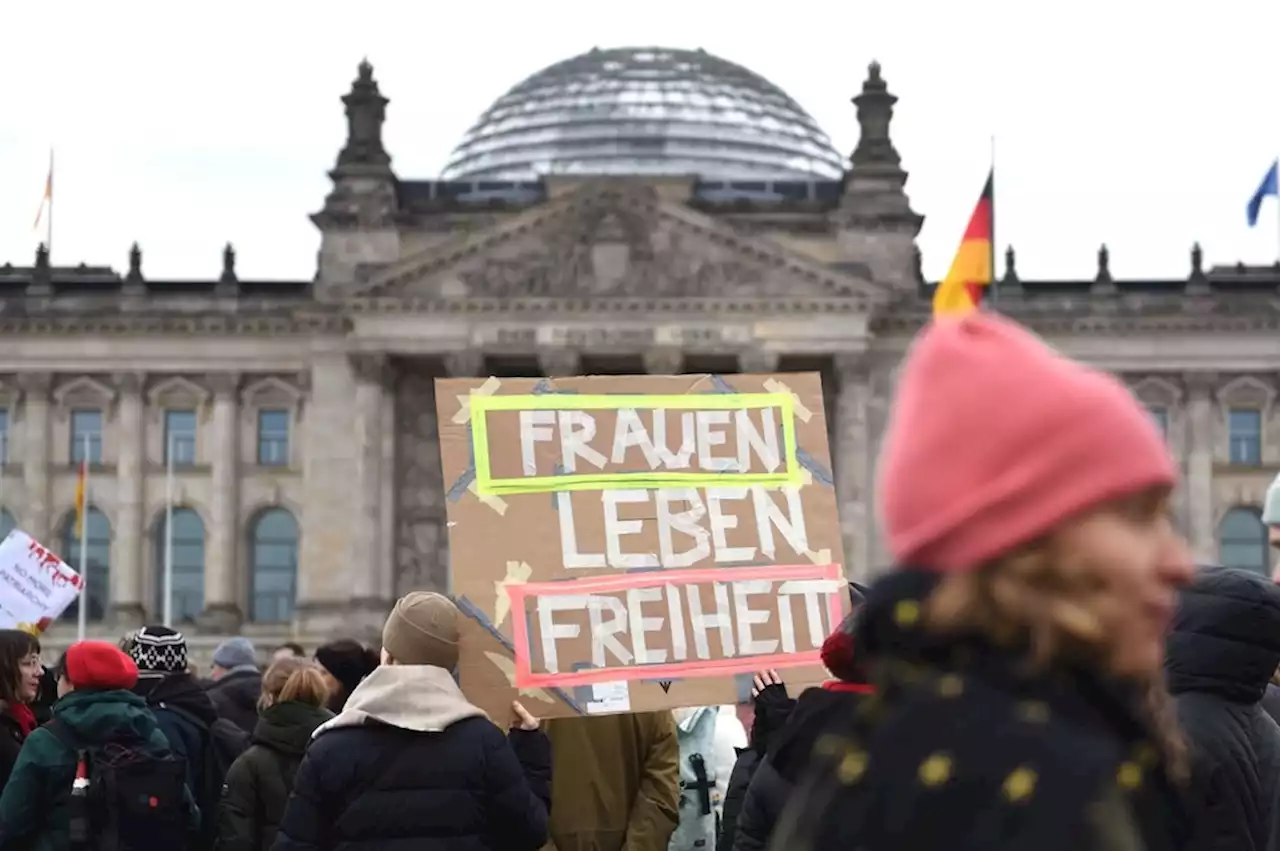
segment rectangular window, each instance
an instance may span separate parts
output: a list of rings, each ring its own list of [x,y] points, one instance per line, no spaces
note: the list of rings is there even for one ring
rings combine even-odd
[[[1167,438],[1168,436],[1169,413],[1167,408],[1160,406],[1149,406],[1148,409],[1150,415],[1163,435]]]
[[[284,467],[289,465],[289,436],[290,416],[288,410],[276,409],[265,409],[258,412],[258,448],[257,457],[259,466]]]
[[[165,432],[164,463],[169,464],[171,453],[173,466],[191,466],[195,464],[196,450],[197,417],[194,410],[165,410]]]
[[[71,412],[71,435],[70,458],[73,463],[78,464],[87,459],[91,465],[102,464],[103,413],[99,410],[78,409]]]
[[[1232,464],[1256,466],[1261,464],[1262,417],[1260,411],[1255,409],[1233,408],[1228,413],[1229,459]]]
[[[0,410],[0,464],[8,464],[10,459],[10,443],[9,414],[9,410]]]

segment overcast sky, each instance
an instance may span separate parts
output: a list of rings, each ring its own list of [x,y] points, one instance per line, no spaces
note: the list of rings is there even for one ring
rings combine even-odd
[[[472,0],[468,2],[232,0],[205,6],[150,0],[10,2],[0,12],[0,261],[30,265],[36,240],[32,225],[43,188],[50,145],[57,147],[54,262],[124,265],[131,241],[142,244],[148,277],[216,276],[224,242],[237,245],[241,277],[311,277],[319,238],[306,215],[320,207],[345,129],[341,102],[361,57],[368,55],[390,104],[385,139],[398,176],[423,179],[438,175],[452,147],[490,102],[532,72],[594,46],[656,45],[705,49],[758,71],[788,92],[819,121],[843,154],[857,143],[854,96],[872,58],[881,60],[890,89],[901,98],[893,126],[914,207],[927,217],[920,239],[928,277],[943,275],[988,169],[992,135],[996,138],[998,243],[1015,245],[1022,278],[1093,276],[1098,245],[1108,243],[1116,276],[1184,276],[1191,244],[1199,239],[1210,263],[1273,262],[1280,244],[1280,210],[1269,200],[1256,230],[1246,228],[1244,206],[1280,149],[1280,102],[1277,98],[1280,1],[1231,0],[1209,5],[1138,0],[1084,0],[1064,5],[993,0],[922,0],[742,2],[723,0],[654,0],[626,6],[582,0]]]

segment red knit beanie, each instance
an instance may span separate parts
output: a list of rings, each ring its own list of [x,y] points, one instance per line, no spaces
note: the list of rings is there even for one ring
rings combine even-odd
[[[920,333],[902,365],[878,470],[878,499],[891,553],[898,564],[949,572],[971,570],[1041,536],[1066,519],[1100,503],[1156,486],[1175,486],[1178,474],[1165,442],[1148,413],[1117,378],[1062,357],[1021,326],[994,313],[983,311],[933,322]]]
[[[100,641],[81,641],[71,646],[65,653],[64,664],[65,676],[75,688],[93,690],[132,689],[138,679],[138,669],[134,661],[125,653],[113,644]]]

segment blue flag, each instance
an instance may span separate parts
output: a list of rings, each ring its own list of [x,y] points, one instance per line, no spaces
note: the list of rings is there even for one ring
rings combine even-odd
[[[1275,196],[1280,202],[1280,158],[1272,163],[1258,188],[1249,201],[1246,209],[1248,225],[1253,228],[1257,222],[1261,205],[1264,199],[1269,196]]]

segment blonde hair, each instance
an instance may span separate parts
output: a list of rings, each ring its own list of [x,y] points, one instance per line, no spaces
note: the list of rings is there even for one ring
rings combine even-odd
[[[263,675],[261,695],[258,704],[260,710],[272,704],[287,701],[295,701],[322,708],[328,699],[329,690],[318,665],[308,659],[297,657],[286,657],[273,663]]]
[[[1026,646],[1033,665],[1041,670],[1057,663],[1077,664],[1109,672],[1115,650],[1110,625],[1126,614],[1109,591],[1101,570],[1050,537],[1026,546],[973,572],[945,576],[925,604],[925,624],[932,630],[947,633],[978,633],[999,646]],[[1186,742],[1179,730],[1163,680],[1163,670],[1146,671],[1138,680],[1144,699],[1139,707],[1164,753],[1170,777],[1185,781],[1188,771]]]

